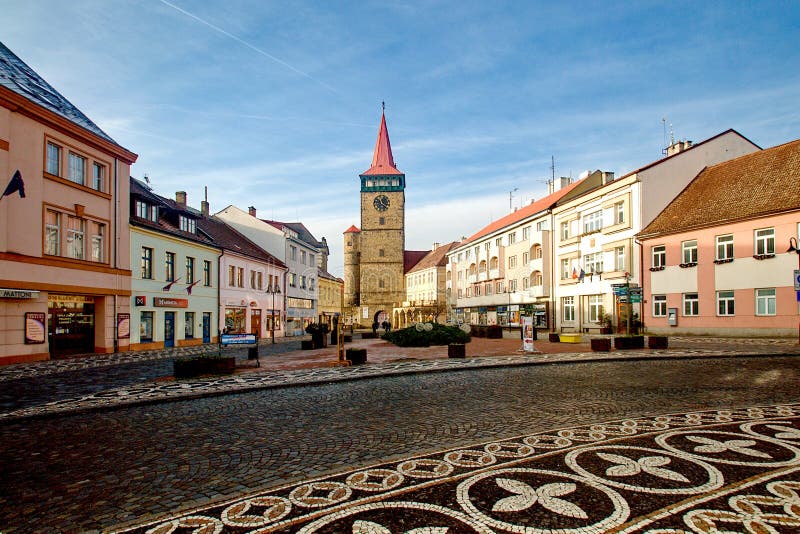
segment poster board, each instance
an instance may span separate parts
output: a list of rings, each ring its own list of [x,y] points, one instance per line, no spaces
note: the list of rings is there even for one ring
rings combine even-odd
[[[528,352],[534,352],[533,335],[533,316],[521,316],[521,323],[523,331],[523,351]]]
[[[25,344],[41,344],[45,343],[46,333],[46,314],[43,312],[25,312]]]
[[[130,313],[119,313],[117,316],[117,339],[130,339]]]

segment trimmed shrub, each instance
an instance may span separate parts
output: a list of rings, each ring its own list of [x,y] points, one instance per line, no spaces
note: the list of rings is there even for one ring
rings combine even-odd
[[[592,351],[603,351],[607,352],[610,351],[611,345],[611,340],[608,338],[593,338],[590,340],[591,346]]]
[[[415,326],[389,332],[382,336],[383,339],[401,347],[426,347],[432,345],[448,345],[452,343],[468,343],[470,340],[470,335],[466,333],[459,328],[432,323],[426,323],[433,327],[429,330],[423,328],[419,329]]]

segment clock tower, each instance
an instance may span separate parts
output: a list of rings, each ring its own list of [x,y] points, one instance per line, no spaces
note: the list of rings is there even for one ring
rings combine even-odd
[[[353,291],[358,287],[358,295],[346,295],[346,299],[354,304],[357,320],[361,324],[371,325],[373,321],[391,320],[393,308],[401,306],[405,298],[404,261],[405,235],[405,175],[396,168],[393,158],[385,116],[382,115],[371,167],[360,175],[361,217],[361,229],[358,235],[359,261],[358,282],[351,285]]]

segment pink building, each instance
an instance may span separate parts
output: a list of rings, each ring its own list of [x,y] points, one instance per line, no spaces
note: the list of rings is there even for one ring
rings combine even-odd
[[[138,156],[120,146],[0,42],[0,219],[0,364],[46,359],[74,353],[107,352],[128,349],[131,282],[128,218],[128,183],[130,168]]]
[[[798,298],[794,289],[794,270],[799,268],[800,254],[788,250],[800,233],[800,139],[789,143],[743,156],[705,169],[650,223],[637,236],[644,250],[644,320],[647,330],[654,333],[747,336],[798,336]]]

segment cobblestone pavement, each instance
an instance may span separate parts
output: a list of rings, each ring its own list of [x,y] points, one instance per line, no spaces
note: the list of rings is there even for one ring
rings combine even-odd
[[[790,443],[798,441],[795,413],[772,408],[746,416],[748,407],[800,403],[800,373],[795,357],[761,357],[756,358],[643,360],[484,368],[461,372],[409,374],[299,387],[268,389],[86,413],[65,413],[46,418],[25,418],[0,423],[0,521],[2,532],[103,530],[147,524],[180,516],[181,510],[195,510],[212,523],[206,532],[252,530],[264,515],[270,523],[307,516],[298,523],[281,527],[285,532],[307,527],[325,532],[363,532],[408,531],[423,524],[448,526],[455,532],[503,530],[483,517],[508,510],[518,515],[512,522],[564,517],[580,518],[582,513],[601,530],[646,512],[641,503],[669,506],[662,493],[651,494],[610,484],[608,471],[638,473],[629,485],[647,487],[646,477],[675,472],[664,479],[681,499],[706,495],[717,511],[723,490],[743,490],[790,499],[797,458]],[[762,426],[705,428],[687,436],[661,444],[650,430],[632,434],[626,450],[605,450],[604,454],[528,466],[508,463],[515,446],[503,444],[476,455],[476,444],[508,440],[534,449],[529,458],[562,441],[540,436],[568,437],[555,431],[616,420],[632,420],[642,429],[683,431],[692,417],[684,414],[701,410],[722,410],[721,414],[700,418],[702,425],[727,423],[725,412],[735,412],[732,423],[763,422]],[[403,494],[389,494],[398,477],[393,473],[359,471],[378,464],[403,476]],[[655,428],[652,417],[669,412],[682,421],[663,429]],[[764,478],[734,487],[727,484],[780,470],[784,478]],[[437,482],[426,485],[424,471],[451,470]],[[707,459],[716,449],[731,457],[738,465]],[[768,454],[776,461],[737,467],[748,454],[760,462]],[[157,531],[165,532],[196,521],[184,518]],[[302,482],[338,473],[343,475],[310,486]],[[703,459],[686,449],[687,442],[703,448]],[[237,507],[210,508],[236,499]],[[406,462],[420,456],[442,462]],[[704,488],[702,493],[687,493],[689,486]],[[539,502],[538,515],[525,515]],[[494,466],[519,471],[486,471]],[[571,446],[558,449],[569,454],[578,451]],[[287,487],[287,496],[270,488]],[[382,488],[373,499],[369,488]],[[657,526],[673,521],[668,514]],[[314,518],[303,511],[320,512]]]

